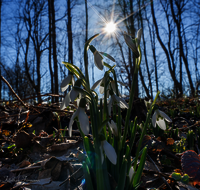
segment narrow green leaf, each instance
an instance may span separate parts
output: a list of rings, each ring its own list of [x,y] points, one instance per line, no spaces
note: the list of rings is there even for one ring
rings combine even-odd
[[[98,131],[100,132],[98,133],[100,133],[104,126],[108,123],[109,119],[110,118],[108,118],[104,120],[101,125]]]
[[[84,175],[85,176],[86,184],[88,190],[94,190],[93,185],[91,178],[90,172],[88,167],[86,163],[84,162],[82,163]]]
[[[135,117],[134,123],[134,125],[132,121],[131,124],[131,134],[130,145],[130,149],[132,149],[134,142],[137,130],[137,117]]]
[[[125,186],[126,177],[127,169],[127,164],[128,162],[126,158],[124,157],[122,165],[120,171],[120,176],[118,182],[118,187],[117,185],[116,190],[123,190]]]
[[[138,184],[142,175],[143,170],[145,163],[146,159],[147,151],[148,150],[146,146],[143,150],[142,156],[141,157],[139,166],[136,172],[136,176],[135,174],[133,182],[133,187],[137,184]],[[136,161],[137,163],[137,160]]]

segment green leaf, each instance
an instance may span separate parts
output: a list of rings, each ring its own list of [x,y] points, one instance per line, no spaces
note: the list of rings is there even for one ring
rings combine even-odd
[[[134,178],[133,183],[133,187],[137,184],[138,184],[142,175],[143,170],[145,163],[146,159],[147,151],[148,150],[146,146],[143,150],[142,157],[141,155],[140,163]],[[136,162],[138,161],[136,160],[135,160]]]
[[[98,131],[100,132],[98,133],[100,133],[104,126],[108,123],[109,119],[110,118],[108,118],[104,120],[101,125]]]
[[[132,120],[131,122],[131,134],[130,145],[130,149],[132,149],[134,143],[135,137],[137,130],[137,117],[135,117],[134,123],[134,125]]]
[[[85,176],[86,184],[88,190],[94,190],[93,185],[91,178],[90,172],[88,167],[86,163],[84,162],[82,163],[84,175]]]
[[[126,158],[124,157],[120,171],[120,176],[118,182],[118,187],[117,185],[116,190],[123,190],[125,186],[126,177],[127,169],[127,164],[128,162]]]
[[[84,146],[88,157],[91,165],[91,168],[95,168],[95,158],[96,154],[94,148],[92,144],[86,135],[83,140],[84,142]]]

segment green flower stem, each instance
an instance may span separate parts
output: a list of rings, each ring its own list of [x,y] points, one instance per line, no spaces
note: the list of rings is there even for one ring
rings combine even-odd
[[[136,85],[136,81],[135,79],[137,78],[139,67],[136,66],[135,69],[132,82],[131,89],[130,97],[129,102],[129,110],[128,108],[127,113],[125,121],[125,128],[122,140],[121,147],[124,147],[127,134],[128,131],[129,121],[131,111],[134,97],[134,90]]]
[[[139,44],[138,48],[140,55],[136,60],[135,62],[137,63],[135,69],[132,82],[131,89],[130,97],[129,102],[129,110],[128,108],[127,113],[125,121],[125,128],[123,137],[121,146],[124,147],[127,133],[128,131],[129,121],[130,115],[132,108],[132,107],[134,96],[135,91],[134,91],[136,84],[136,80],[138,73],[141,62],[142,56],[140,46]]]
[[[145,123],[143,128],[142,133],[140,137],[139,143],[138,147],[136,151],[136,155],[134,165],[134,171],[136,171],[136,167],[139,154],[140,149],[142,144],[143,138],[146,132],[146,129],[148,125],[152,112],[153,109],[157,99],[160,93],[159,91],[158,91],[156,96],[152,104],[150,109],[149,109]]]
[[[121,137],[121,110],[119,106],[118,108],[118,123],[117,121],[118,133],[119,137]],[[115,70],[113,70],[113,74],[115,83],[116,91],[116,95],[119,96],[118,90],[117,79],[116,75]]]
[[[101,160],[101,154],[100,149],[101,143],[98,137],[98,131],[99,125],[98,127],[99,121],[99,115],[98,111],[97,106],[93,97],[92,96],[91,106],[92,116],[94,117],[92,121],[93,130],[93,134],[94,144],[95,152],[97,156],[95,156],[96,171],[97,189],[98,190],[103,190],[106,184],[104,182],[103,170]]]
[[[115,190],[123,190],[125,186],[126,176],[127,170],[127,166],[128,162],[126,158],[124,156],[122,164],[120,171],[120,175],[118,183],[118,185]]]
[[[108,72],[106,72],[104,78],[105,76],[104,87],[104,104],[103,109],[104,107],[103,112],[103,120],[106,120],[108,116],[107,100],[107,86],[106,86],[108,75],[109,75]],[[106,124],[104,128],[103,127],[103,132],[107,140]]]
[[[129,146],[130,144],[130,149],[132,149],[134,143],[135,137],[137,130],[137,117],[135,117],[134,123],[134,125],[132,120],[131,122],[131,136],[130,143]]]

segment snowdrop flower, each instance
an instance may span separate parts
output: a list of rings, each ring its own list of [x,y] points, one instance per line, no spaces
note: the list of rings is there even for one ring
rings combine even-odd
[[[64,92],[68,87],[70,82],[72,82],[73,87],[75,82],[74,79],[74,78],[72,74],[69,74],[61,83],[61,91]]]
[[[110,116],[111,114],[111,109],[112,103],[115,103],[116,102],[119,107],[123,109],[126,109],[124,108],[128,109],[129,107],[125,100],[124,99],[117,96],[118,95],[113,94],[110,99],[109,101],[108,108],[108,112]]]
[[[69,126],[68,130],[69,128],[69,135],[71,138],[72,134],[72,126],[75,118],[78,117],[79,123],[80,123],[80,127],[82,131],[85,135],[88,135],[89,133],[89,121],[88,117],[85,112],[85,99],[82,98],[80,101],[78,109],[74,113],[71,118],[70,121]]]
[[[140,57],[139,56],[139,53],[137,49],[137,47],[135,41],[134,43],[132,39],[124,30],[124,37],[125,41],[128,46],[133,52],[136,58]]]
[[[108,122],[108,124],[113,134],[117,137],[118,135],[118,129],[114,121],[112,119],[110,124],[110,122]]]
[[[129,176],[130,182],[134,173],[135,173],[133,167],[131,167],[129,171]]]
[[[163,130],[166,130],[166,125],[164,119],[169,122],[173,122],[172,121],[169,117],[170,116],[168,116],[163,112],[157,109],[153,115],[152,119],[152,123],[153,127],[156,127],[156,123],[157,123],[159,127]]]
[[[89,47],[92,52],[94,56],[94,62],[98,69],[103,70],[103,64],[104,66],[103,61],[103,57],[102,56],[96,49],[93,45],[90,45]]]
[[[99,91],[102,95],[104,92],[104,88],[103,84],[105,83],[105,79],[103,76],[103,78],[95,82],[91,89],[92,90],[96,89],[99,84],[100,86]],[[113,80],[111,80],[111,85],[114,92],[116,93],[115,81]],[[127,86],[125,84],[119,81],[116,81],[123,86]],[[121,97],[121,94],[118,89],[119,96]],[[110,90],[110,85],[109,88],[106,90]]]
[[[139,46],[141,39],[142,32],[142,28],[140,28],[137,33],[137,37],[136,44],[137,48]]]
[[[77,92],[73,87],[72,90],[68,92],[68,93],[65,97],[65,98],[61,104],[60,109],[62,110],[64,109],[69,105],[70,101],[73,102],[74,102],[74,101],[79,94],[78,90]],[[76,86],[80,87],[81,85],[81,84],[80,80],[77,80],[74,85],[75,86]],[[67,80],[64,79],[63,81],[65,80],[64,84],[65,83],[66,85],[67,81],[66,83]],[[66,86],[65,87],[66,89]]]
[[[125,31],[124,34],[124,38],[126,43],[133,52],[136,58],[140,57],[139,56],[139,53],[137,48],[138,48],[139,45],[141,40],[142,30],[143,29],[139,29],[137,33],[137,38],[135,40],[130,37],[132,36],[129,36]]]
[[[117,161],[117,155],[115,151],[115,150],[111,144],[109,144],[106,140],[102,140],[104,141],[101,141],[101,145],[100,149],[101,153],[101,159],[103,164],[104,158],[103,151],[103,149],[105,153],[108,158],[112,164],[116,165]]]
[[[149,110],[151,106],[152,102],[151,98],[149,101],[145,101],[144,99],[145,106],[147,107],[147,110]]]

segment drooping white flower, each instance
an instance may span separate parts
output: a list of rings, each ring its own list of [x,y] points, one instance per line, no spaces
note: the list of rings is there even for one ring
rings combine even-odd
[[[137,49],[136,43],[134,43],[131,37],[124,31],[124,37],[125,41],[128,46],[133,52],[136,58],[140,57],[139,56],[139,53]]]
[[[163,130],[166,130],[166,125],[164,120],[169,121],[167,122],[172,122],[172,120],[168,117],[170,116],[168,116],[163,112],[158,109],[156,110],[155,111],[152,118],[152,123],[153,127],[156,127],[156,123],[157,123],[159,127]]]
[[[142,28],[140,28],[137,33],[137,36],[136,45],[138,48],[139,43],[140,44],[142,32]]]
[[[65,97],[60,106],[61,111],[62,110],[66,108],[69,104],[71,99],[70,98],[70,92],[72,91],[68,92],[68,93]]]
[[[149,110],[153,101],[150,99],[151,100],[147,101],[144,100],[145,105],[147,108],[147,110]]]
[[[80,127],[82,131],[85,135],[88,135],[89,131],[89,121],[88,117],[85,112],[85,108],[81,107],[80,106],[72,116],[70,120],[69,126],[68,130],[69,128],[69,135],[71,138],[72,134],[72,127],[75,117],[79,117],[78,118],[80,124]]]
[[[130,182],[134,173],[134,170],[132,166],[129,171],[129,176]]]
[[[103,61],[103,57],[102,56],[96,49],[93,45],[90,45],[89,47],[92,52],[94,56],[94,62],[98,69],[103,70],[103,65],[104,67]]]
[[[103,149],[106,155],[112,164],[116,165],[117,161],[117,155],[115,151],[115,150],[111,144],[109,144],[106,140],[102,140],[104,141],[101,141],[101,145],[100,150],[101,150],[101,154],[102,164],[104,159],[102,148]]]
[[[110,99],[109,101],[108,108],[108,112],[110,116],[111,114],[111,109],[112,103],[117,103],[117,104],[120,108],[125,109],[125,108],[128,109],[129,107],[125,100],[124,99],[117,96],[118,95],[113,94]]]
[[[74,83],[74,78],[72,74],[69,74],[61,83],[61,91],[64,92],[68,87],[70,82],[72,82],[72,85],[74,85],[75,81]]]
[[[103,78],[95,82],[91,89],[93,90],[97,88],[98,84],[99,86],[100,84],[99,91],[102,95],[104,92],[104,86],[101,84],[105,84],[105,79],[103,76]],[[116,93],[117,89],[116,91],[115,81],[113,80],[112,79],[111,84],[112,88],[115,93]],[[122,85],[123,86],[127,86],[125,84],[120,81],[118,81],[116,82]],[[118,93],[121,98],[121,94],[118,89]],[[107,90],[110,90],[110,86],[109,85]]]
[[[110,122],[108,122],[108,124],[112,132],[115,136],[118,136],[118,129],[114,121],[112,119],[110,124]]]
[[[77,97],[79,94],[78,90],[77,92],[73,87],[70,93],[70,96],[71,102],[75,102],[74,101]]]

